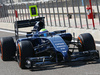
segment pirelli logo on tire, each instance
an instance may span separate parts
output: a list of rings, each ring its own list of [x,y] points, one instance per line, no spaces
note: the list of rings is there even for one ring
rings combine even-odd
[[[29,6],[30,14],[31,17],[38,16],[38,12],[37,5],[31,5],[33,6]]]

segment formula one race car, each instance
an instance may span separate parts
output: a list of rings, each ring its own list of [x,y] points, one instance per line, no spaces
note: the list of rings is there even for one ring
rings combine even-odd
[[[16,21],[15,24],[16,31],[15,29],[16,37],[17,41],[15,43],[12,37],[4,37],[0,39],[1,55],[2,60],[5,61],[12,60],[12,58],[13,58],[17,59],[18,65],[19,63],[20,68],[24,69],[25,68],[30,68],[34,66],[46,64],[63,62],[74,61],[94,60],[99,59],[99,52],[96,48],[94,40],[91,34],[90,33],[86,33],[80,34],[78,38],[77,37],[77,41],[73,40],[72,39],[72,35],[70,33],[66,33],[66,30],[62,30],[50,32],[45,29],[44,22],[44,17],[41,17],[30,20],[18,21]],[[26,38],[23,38],[19,39],[18,36],[18,28],[28,27],[30,26],[34,26],[34,27],[32,31],[27,33]],[[73,46],[75,47],[72,47]]]

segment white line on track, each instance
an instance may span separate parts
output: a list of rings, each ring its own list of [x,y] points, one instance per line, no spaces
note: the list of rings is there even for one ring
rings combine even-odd
[[[0,29],[0,31],[11,33],[16,33],[14,31],[4,30],[5,29]],[[19,34],[26,35],[26,33],[20,32],[19,33]],[[96,44],[96,46],[100,46],[100,44]]]
[[[97,44],[95,45],[99,47],[100,45],[100,44]]]
[[[9,33],[14,33],[16,32],[8,30],[0,29],[0,31],[6,32]],[[23,32],[19,32],[19,34],[25,35],[27,34]]]

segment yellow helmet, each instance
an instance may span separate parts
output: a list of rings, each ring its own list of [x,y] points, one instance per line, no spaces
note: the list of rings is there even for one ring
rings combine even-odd
[[[38,32],[41,34],[43,33],[47,33],[49,31],[46,29],[42,29]]]

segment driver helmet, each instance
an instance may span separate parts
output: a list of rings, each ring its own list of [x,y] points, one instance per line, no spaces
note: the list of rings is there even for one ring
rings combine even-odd
[[[39,32],[40,34],[47,33],[49,31],[46,29],[41,29]]]

